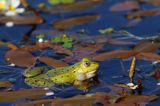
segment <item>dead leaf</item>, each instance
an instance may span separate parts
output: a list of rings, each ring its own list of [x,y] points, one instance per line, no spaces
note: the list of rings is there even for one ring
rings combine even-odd
[[[59,5],[49,8],[42,9],[41,11],[46,12],[54,13],[65,12],[78,11],[83,10],[94,7],[102,3],[104,1],[102,0],[85,0],[83,1],[78,1],[71,4],[67,4]]]
[[[141,0],[139,1],[149,3],[155,5],[160,5],[160,0]]]
[[[51,48],[55,50],[56,52],[57,53],[69,55],[73,55],[72,51],[61,46],[62,45],[52,43],[50,42],[41,42],[43,43],[36,42],[36,46],[40,49],[44,49]]]
[[[118,12],[119,11],[125,11],[130,10],[139,9],[140,7],[138,2],[136,1],[124,1],[126,2],[121,2],[113,5],[110,9],[110,11]]]
[[[153,53],[138,53],[140,54],[136,55],[137,58],[145,60],[158,61],[160,60],[160,55]]]
[[[42,56],[38,58],[39,60],[40,61],[45,63],[46,64],[55,68],[64,67],[68,66],[68,64],[60,60],[57,60],[53,58],[45,56]]]
[[[30,102],[22,103],[18,103],[14,106],[36,106],[34,105],[38,106],[42,106],[44,104],[51,104],[52,100],[53,99],[48,99],[44,100],[38,100]]]
[[[14,24],[39,24],[43,23],[43,19],[42,21],[41,17],[34,16],[30,17],[32,16],[28,17],[30,16],[13,16],[9,17],[5,16],[1,16],[3,17],[0,17],[0,23],[3,24],[4,24],[8,22],[14,22]]]
[[[44,96],[45,96],[48,91],[49,90],[45,90],[42,88],[35,88],[31,89],[25,89],[14,91],[6,91],[0,92],[0,102],[15,102],[15,101],[24,99],[29,98],[33,99],[34,98],[35,99],[40,98]]]
[[[113,50],[115,51],[111,51],[97,54],[91,58],[92,60],[97,61],[102,61],[111,59],[116,58],[122,59],[126,59],[136,54],[131,50]]]
[[[154,53],[156,52],[159,47],[160,49],[160,43],[148,42],[147,40],[146,42],[142,42],[136,45],[133,49],[133,51],[138,53],[142,52],[147,53],[149,52]]]
[[[5,42],[0,40],[0,47],[1,45],[6,46],[11,49],[13,50],[17,50],[18,48],[16,45],[10,42]]]
[[[160,9],[150,9],[148,10],[144,10],[134,11],[127,14],[126,17],[127,19],[131,19],[140,18],[146,16],[151,16],[155,15],[160,14]]]
[[[54,28],[57,29],[63,29],[61,30],[65,29],[70,28],[74,26],[84,24],[97,19],[101,16],[98,14],[89,14],[87,15],[79,16],[67,18],[60,20],[55,21],[53,25]]]
[[[160,69],[159,68],[157,69],[153,72],[148,75],[150,75],[159,80],[160,78]]]
[[[104,43],[111,44],[120,45],[133,44],[133,42],[129,41],[118,40],[110,37],[104,36],[96,36],[92,37],[93,41],[94,39],[96,43],[101,44],[106,44]]]
[[[132,95],[124,97],[123,97],[119,99],[120,100],[116,102],[119,104],[119,103],[122,104],[120,103],[127,104],[133,103],[131,104],[139,103],[152,101],[159,98],[159,96],[153,95]]]
[[[3,87],[8,88],[12,86],[12,83],[10,81],[0,80],[0,88]]]
[[[5,55],[5,59],[9,62],[21,67],[29,67],[33,65],[36,61],[36,58],[30,53],[25,51],[17,50],[10,50],[8,51],[7,51]]]

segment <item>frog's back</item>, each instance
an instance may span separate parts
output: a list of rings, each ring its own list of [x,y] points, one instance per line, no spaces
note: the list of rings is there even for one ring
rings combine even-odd
[[[80,63],[77,63],[75,64],[67,67],[54,69],[48,71],[45,75],[49,76],[47,77],[52,77],[57,76],[63,74],[64,74],[75,69],[79,64]]]

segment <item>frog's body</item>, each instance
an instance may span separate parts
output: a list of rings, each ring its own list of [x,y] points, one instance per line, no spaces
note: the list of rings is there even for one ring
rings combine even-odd
[[[92,62],[88,59],[87,58],[83,58],[82,61],[75,64],[71,66],[60,68],[50,70],[45,73],[43,73],[39,70],[35,70],[31,71],[27,70],[24,75],[27,77],[25,80],[26,83],[32,86],[45,86],[50,87],[54,85],[55,84],[69,84],[67,83],[74,84],[76,86],[82,82],[95,76],[96,74],[96,72],[99,66],[97,63],[93,62]],[[37,72],[37,75],[34,73]]]

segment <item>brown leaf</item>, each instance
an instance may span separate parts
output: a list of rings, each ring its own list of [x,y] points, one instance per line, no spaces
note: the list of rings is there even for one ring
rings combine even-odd
[[[16,91],[10,91],[0,92],[0,102],[14,102],[15,101],[24,99],[28,98],[35,99],[40,98],[44,96],[45,96],[48,91],[43,89],[44,88],[34,88],[32,89],[24,89]]]
[[[140,54],[136,55],[137,58],[147,60],[155,61],[159,61],[160,59],[160,55],[153,53],[138,53]]]
[[[56,53],[64,54],[69,55],[73,55],[72,51],[61,46],[62,45],[52,43],[50,42],[44,42],[42,43],[36,42],[36,46],[40,49],[52,48],[53,49],[57,52]]]
[[[133,48],[133,51],[138,53],[141,52],[145,52],[143,53],[149,52],[153,52],[153,53],[157,51],[158,48],[160,48],[160,43],[148,42],[142,42],[138,44]]]
[[[0,18],[0,23],[3,24],[7,23],[8,22],[14,22],[14,24],[39,24],[43,23],[43,21],[40,17],[34,16],[31,17],[27,16],[13,16],[11,17],[3,16],[1,17]]]
[[[155,72],[150,73],[150,75],[159,80],[160,78],[160,69],[159,68],[154,71]]]
[[[38,100],[30,102],[22,103],[18,103],[14,106],[42,106],[44,104],[51,104],[52,100],[53,99],[47,99],[45,100]]]
[[[57,13],[62,12],[63,12],[78,11],[83,10],[97,6],[97,5],[102,3],[104,1],[102,0],[85,0],[83,1],[78,1],[71,4],[67,4],[54,6],[50,8],[43,9],[42,11],[47,12],[56,13],[59,12]]]
[[[139,3],[136,1],[124,1],[126,2],[121,2],[114,5],[110,8],[110,11],[118,12],[119,11],[123,11],[130,10],[139,9],[140,7],[139,8]]]
[[[76,44],[75,43],[74,48],[76,51],[81,51],[82,53],[82,51],[86,52],[87,51],[89,52],[94,51],[92,52],[102,49],[104,45],[102,44]]]
[[[140,18],[146,16],[151,16],[155,15],[160,14],[160,9],[152,9],[148,10],[144,10],[134,11],[127,14],[126,17],[128,19]]]
[[[11,49],[14,50],[18,49],[18,47],[14,44],[9,42],[5,42],[0,40],[0,47],[1,45],[6,46]]]
[[[131,96],[121,97],[123,98],[119,99],[120,100],[116,102],[118,103],[122,103],[125,104],[134,103],[132,104],[136,103],[139,103],[152,101],[159,98],[158,96],[154,95],[129,95]]]
[[[0,88],[3,87],[8,88],[12,86],[12,83],[8,81],[0,80]]]
[[[7,51],[7,53],[5,55],[5,59],[9,62],[21,67],[29,67],[33,65],[36,61],[36,58],[30,53],[25,51],[17,50],[11,50]]]
[[[98,19],[100,15],[98,14],[87,14],[89,15],[79,16],[67,18],[60,20],[59,20],[55,22],[54,21],[53,27],[57,29],[63,29],[61,30],[65,29],[78,25],[87,23],[94,20]]]
[[[56,43],[52,48],[56,50],[56,53],[64,54],[69,55],[73,55],[73,52],[71,50],[64,48],[60,45],[56,45]]]
[[[139,0],[142,2],[150,3],[154,5],[160,5],[160,0]]]
[[[111,59],[115,58],[126,59],[136,54],[131,50],[113,50],[115,51],[111,51],[97,54],[91,58],[93,59],[91,60],[98,61],[102,61]]]
[[[114,84],[113,86],[119,87],[122,88],[128,88],[129,90],[129,86],[128,86],[125,84]]]
[[[19,48],[20,50],[29,52],[33,52],[41,50],[42,49],[35,45],[26,45],[21,48]]]
[[[39,61],[44,62],[46,64],[55,68],[64,67],[68,66],[68,64],[60,60],[57,60],[53,58],[45,56],[41,56],[40,58],[39,56]]]
[[[101,44],[105,43],[110,44],[115,44],[118,45],[116,44],[121,45],[131,44],[134,42],[128,41],[119,40],[111,38],[104,36],[95,36],[93,39],[97,42],[95,43]]]

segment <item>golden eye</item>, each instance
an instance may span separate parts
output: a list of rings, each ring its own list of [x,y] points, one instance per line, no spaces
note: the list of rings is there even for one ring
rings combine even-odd
[[[85,62],[84,65],[85,67],[89,67],[90,66],[90,62]]]

